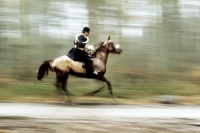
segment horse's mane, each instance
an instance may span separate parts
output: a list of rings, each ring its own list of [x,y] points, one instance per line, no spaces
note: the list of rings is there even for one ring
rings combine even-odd
[[[95,45],[99,46],[96,48],[91,56],[95,56],[97,52],[104,51],[103,48],[102,44],[105,42],[101,42],[101,41]]]

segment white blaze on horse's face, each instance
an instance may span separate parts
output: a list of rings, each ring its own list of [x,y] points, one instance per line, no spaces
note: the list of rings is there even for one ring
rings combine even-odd
[[[115,47],[116,49],[120,48],[120,44],[117,44]]]
[[[121,54],[123,51],[123,50],[120,46],[120,44],[116,44],[115,47],[115,51],[117,54]]]

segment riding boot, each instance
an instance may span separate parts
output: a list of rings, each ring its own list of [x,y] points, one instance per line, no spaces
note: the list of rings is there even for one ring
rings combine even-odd
[[[91,59],[87,62],[89,63],[86,63],[86,67],[87,77],[90,78],[96,78],[96,77],[98,74],[98,72],[94,71],[94,69],[92,63],[93,61]]]
[[[86,66],[87,78],[91,78],[92,76],[93,71],[93,67],[91,62],[88,62],[85,64]]]

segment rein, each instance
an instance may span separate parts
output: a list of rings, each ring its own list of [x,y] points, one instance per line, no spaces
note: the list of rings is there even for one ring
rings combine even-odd
[[[94,47],[98,45],[99,46],[102,42],[101,41],[93,45]]]

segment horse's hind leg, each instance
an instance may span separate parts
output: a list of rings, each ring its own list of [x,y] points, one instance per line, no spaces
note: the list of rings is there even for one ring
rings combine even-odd
[[[61,85],[62,81],[60,76],[57,76],[56,79],[56,83],[53,84],[55,85],[57,94],[60,95],[62,94]]]
[[[56,83],[54,84],[57,90],[60,91],[62,79],[60,76],[57,76],[56,79]]]
[[[71,102],[70,96],[71,94],[66,88],[67,84],[66,86],[67,83],[68,75],[67,73],[66,75],[62,76],[62,89],[65,95],[66,96],[67,96],[69,101]]]

